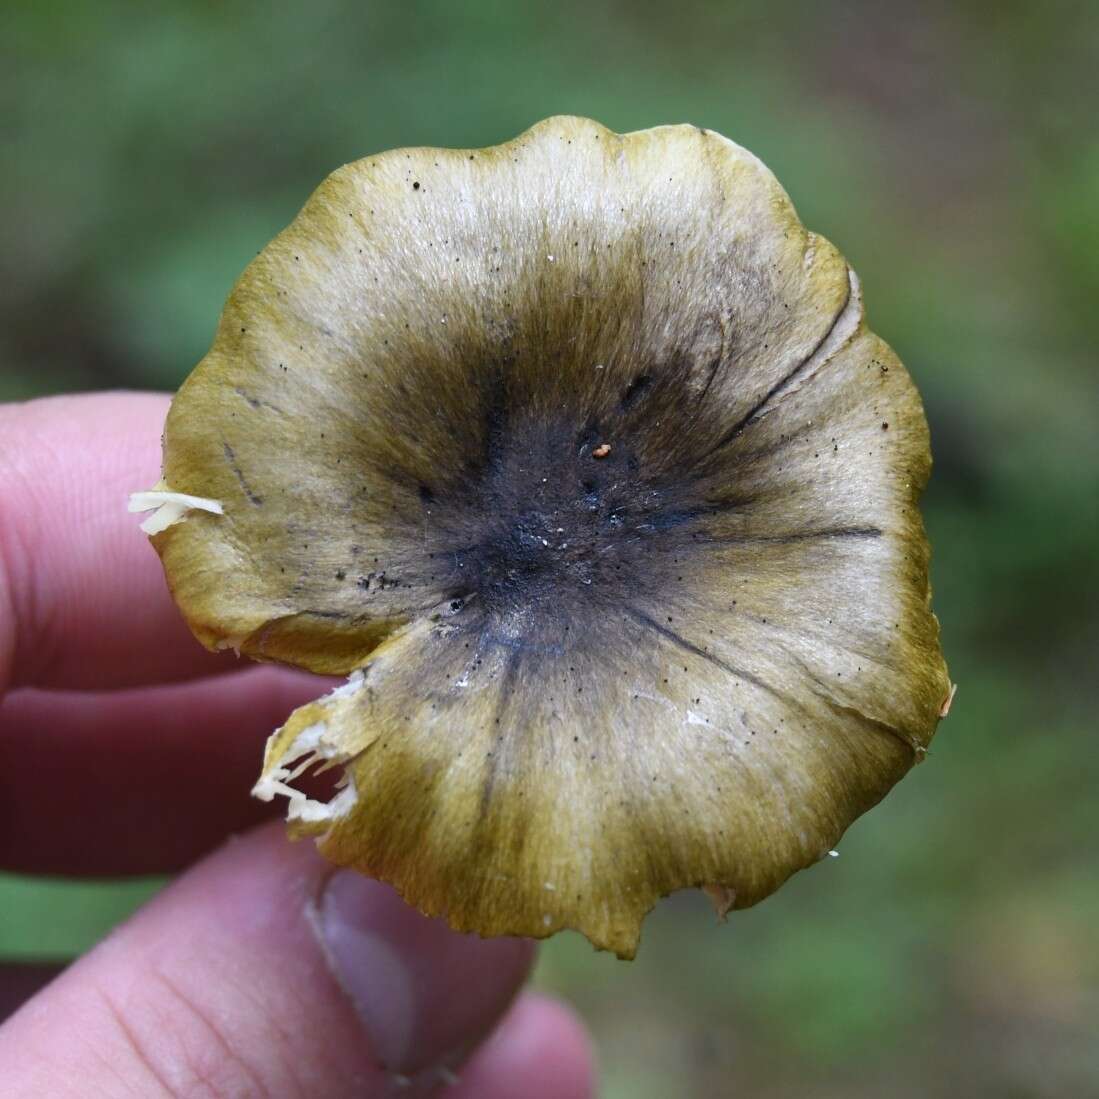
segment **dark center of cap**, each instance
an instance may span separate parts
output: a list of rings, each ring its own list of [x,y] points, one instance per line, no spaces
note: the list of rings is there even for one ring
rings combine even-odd
[[[456,600],[464,604],[475,596],[481,610],[520,629],[556,629],[663,585],[682,583],[701,511],[683,504],[693,493],[691,483],[648,468],[644,455],[652,441],[637,424],[632,435],[624,424],[592,424],[562,415],[547,419],[525,415],[493,435],[480,474],[452,501],[432,490],[432,509],[445,533],[440,555],[449,562]]]

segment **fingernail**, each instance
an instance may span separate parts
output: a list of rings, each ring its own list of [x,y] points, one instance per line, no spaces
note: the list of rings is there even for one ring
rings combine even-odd
[[[441,919],[428,919],[405,904],[393,889],[347,869],[332,874],[317,904],[313,922],[329,964],[367,1030],[376,1059],[396,1080],[421,1085],[445,1081],[492,1029],[504,1013],[528,973],[533,957],[533,944],[526,940],[509,938],[487,940],[452,932]]]

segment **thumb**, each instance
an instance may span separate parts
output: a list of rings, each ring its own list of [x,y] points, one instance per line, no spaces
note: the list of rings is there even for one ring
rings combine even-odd
[[[333,871],[308,844],[288,844],[276,825],[230,842],[174,884],[0,1026],[0,1073],[11,1095],[88,1096],[265,1096],[424,1095],[457,1071],[505,1016],[532,963],[533,945],[520,939],[483,940],[457,934],[407,908],[390,888],[347,871]],[[590,1086],[586,1041],[576,1023],[559,1007],[532,997],[513,1010],[492,1041],[472,1057],[463,1081],[446,1093],[456,1099],[472,1087],[478,1095],[585,1096]]]

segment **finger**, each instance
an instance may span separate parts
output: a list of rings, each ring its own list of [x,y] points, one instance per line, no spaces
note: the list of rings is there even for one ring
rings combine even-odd
[[[462,1070],[453,1088],[445,1093],[448,1099],[514,1099],[517,1095],[527,1099],[589,1099],[593,1094],[593,1056],[589,1037],[573,1012],[558,1002],[529,992],[521,997],[491,1037]]]
[[[4,820],[0,832],[0,867],[19,872],[109,876],[172,871],[190,864],[226,837],[271,815],[273,808],[250,797],[249,791],[259,772],[265,738],[298,706],[330,688],[329,680],[283,669],[256,666],[237,674],[210,678],[189,684],[95,693],[15,691],[0,705],[0,804]]]
[[[0,647],[0,687],[25,685],[103,688],[178,679],[237,666],[232,654],[208,654],[191,636],[169,596],[157,556],[126,507],[128,493],[151,487],[160,477],[160,437],[169,398],[157,394],[111,393],[87,396],[51,398],[0,408]]]
[[[62,975],[0,1028],[0,1066],[11,1094],[55,1097],[199,1094],[305,1096],[390,1094],[397,1075],[409,1081],[403,1095],[421,1094],[484,1040],[507,1009],[529,969],[533,946],[523,940],[462,937],[406,908],[388,888],[344,870],[331,876],[311,845],[286,845],[279,828],[265,828],[225,847],[156,898],[128,924]]]

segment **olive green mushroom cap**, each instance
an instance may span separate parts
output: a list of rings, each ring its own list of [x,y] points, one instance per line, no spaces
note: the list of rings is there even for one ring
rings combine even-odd
[[[316,836],[327,857],[394,884],[409,902],[465,931],[542,937],[568,927],[624,957],[635,953],[643,917],[659,897],[684,887],[706,887],[721,911],[753,904],[820,857],[926,752],[950,688],[929,603],[928,551],[917,503],[930,469],[928,433],[918,394],[895,354],[865,327],[858,281],[835,247],[802,227],[786,193],[758,159],[716,133],[684,125],[619,135],[583,118],[550,118],[507,144],[483,150],[406,149],[368,158],[335,171],[232,290],[213,347],[175,397],[166,427],[154,540],[175,598],[202,643],[328,673],[350,673],[346,685],[296,712],[270,740],[257,795],[286,794],[294,832]],[[309,799],[292,785],[311,765],[342,767],[344,785],[328,803]]]

